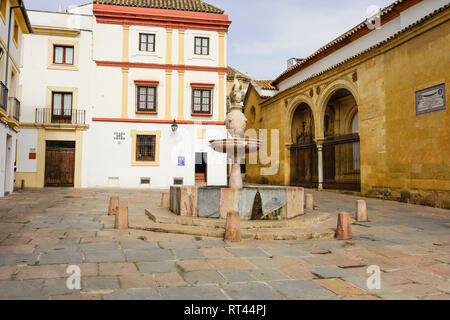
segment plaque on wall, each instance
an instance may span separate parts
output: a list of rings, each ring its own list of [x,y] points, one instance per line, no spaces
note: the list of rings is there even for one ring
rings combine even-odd
[[[416,115],[419,115],[445,109],[446,107],[445,84],[442,84],[435,86],[416,92]]]

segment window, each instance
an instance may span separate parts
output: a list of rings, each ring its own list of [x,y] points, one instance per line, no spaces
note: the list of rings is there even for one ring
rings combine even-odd
[[[13,38],[16,45],[18,45],[19,41],[19,26],[17,21],[15,19],[14,24],[14,30],[13,37],[15,38]]]
[[[136,135],[136,161],[155,161],[156,135]]]
[[[151,52],[155,52],[155,35],[153,34],[146,34],[140,33],[139,40],[139,50],[142,51]]]
[[[72,114],[72,93],[56,92],[52,92],[52,122],[57,122],[70,123]]]
[[[152,86],[138,86],[137,89],[137,111],[140,112],[156,112],[156,87]]]
[[[212,90],[208,89],[193,89],[193,114],[211,114],[212,94]]]
[[[209,55],[209,38],[201,37],[195,37],[195,54],[198,55]]]
[[[54,54],[53,63],[56,64],[60,64],[73,65],[74,63],[74,47],[72,46],[54,46]]]

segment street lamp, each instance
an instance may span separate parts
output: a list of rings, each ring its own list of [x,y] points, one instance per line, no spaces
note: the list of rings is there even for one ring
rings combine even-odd
[[[174,132],[176,132],[178,128],[178,123],[177,125],[175,118],[171,126],[172,132],[176,133]]]

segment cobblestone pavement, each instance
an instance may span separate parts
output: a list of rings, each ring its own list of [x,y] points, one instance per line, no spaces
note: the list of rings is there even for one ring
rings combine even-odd
[[[121,202],[128,202],[130,215],[141,214],[145,208],[159,203],[161,192],[146,190],[100,190],[47,189],[22,191],[0,199],[0,299],[250,299],[254,300],[275,299],[450,299],[450,211],[379,200],[367,199],[370,223],[353,225],[353,240],[339,241],[333,239],[290,241],[244,241],[240,243],[225,243],[219,239],[132,230],[113,230],[113,217],[106,216],[109,196],[119,195]],[[318,211],[337,213],[342,210],[354,214],[357,197],[325,192],[314,192]],[[67,285],[67,267],[75,264],[81,268],[81,290],[68,290]],[[381,268],[381,290],[367,289],[367,267],[375,264]]]

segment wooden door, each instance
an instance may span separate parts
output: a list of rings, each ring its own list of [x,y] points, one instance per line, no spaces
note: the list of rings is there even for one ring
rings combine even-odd
[[[51,147],[47,147],[46,153],[45,172],[45,186],[74,186],[74,179],[75,157],[75,149],[73,148]]]

